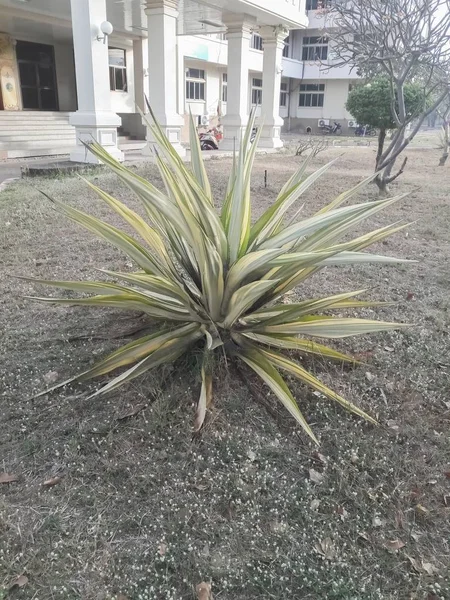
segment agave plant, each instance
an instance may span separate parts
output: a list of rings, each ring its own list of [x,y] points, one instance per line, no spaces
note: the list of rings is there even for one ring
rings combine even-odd
[[[344,242],[343,237],[363,220],[388,207],[402,197],[357,204],[347,204],[374,176],[342,194],[312,217],[299,220],[298,214],[286,221],[286,214],[335,160],[306,177],[310,159],[306,160],[283,187],[274,203],[253,223],[251,214],[250,180],[258,139],[252,145],[253,114],[240,144],[239,154],[235,155],[221,214],[216,211],[193,120],[190,127],[191,167],[186,166],[171,146],[152,114],[151,128],[157,148],[156,161],[165,186],[165,192],[116,161],[97,143],[88,144],[89,150],[115,173],[136,195],[146,213],[146,219],[90,182],[86,182],[102,200],[133,228],[136,237],[57,200],[53,200],[55,209],[123,251],[138,268],[133,272],[104,272],[112,281],[84,282],[32,280],[39,283],[90,295],[77,298],[34,298],[49,303],[117,308],[145,313],[150,321],[161,323],[159,330],[134,340],[117,350],[88,370],[52,388],[104,375],[121,368],[121,372],[92,396],[112,391],[151,369],[176,360],[195,346],[202,345],[202,384],[194,425],[195,430],[200,430],[212,398],[212,366],[215,353],[224,353],[244,363],[258,374],[313,440],[317,441],[280,372],[285,371],[357,415],[375,423],[373,418],[326,386],[297,362],[281,352],[288,350],[354,363],[353,358],[312,340],[316,338],[340,338],[400,328],[401,324],[335,316],[332,312],[381,305],[356,299],[364,290],[345,292],[334,296],[305,299],[293,304],[281,303],[283,296],[325,266],[367,263],[399,263],[401,259],[369,254],[361,250],[404,228],[405,224],[393,224]],[[332,315],[319,315],[324,310]]]

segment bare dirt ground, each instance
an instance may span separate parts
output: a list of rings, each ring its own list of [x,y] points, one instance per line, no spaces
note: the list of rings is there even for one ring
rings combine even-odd
[[[223,367],[216,373],[215,406],[200,437],[192,437],[192,420],[199,387],[196,353],[171,368],[149,375],[111,396],[86,402],[87,395],[98,383],[82,385],[34,400],[29,397],[54,382],[79,372],[121,342],[109,337],[131,329],[137,320],[113,311],[44,306],[23,297],[47,292],[10,276],[23,275],[57,279],[99,278],[94,268],[122,270],[128,266],[120,253],[56,214],[38,189],[113,222],[118,222],[77,177],[19,182],[0,194],[0,472],[17,476],[16,482],[0,484],[0,598],[47,600],[186,600],[195,598],[195,585],[210,580],[215,600],[322,599],[345,600],[449,600],[450,549],[450,295],[450,170],[437,167],[439,150],[412,149],[406,174],[398,181],[394,191],[409,191],[410,195],[370,222],[372,228],[403,219],[414,225],[373,250],[417,260],[418,264],[325,269],[296,291],[301,298],[366,287],[366,297],[396,301],[395,305],[364,314],[413,324],[405,331],[351,339],[339,346],[365,360],[366,365],[350,369],[316,359],[314,373],[351,400],[379,417],[380,427],[369,426],[292,381],[297,400],[322,443],[319,455],[263,386],[245,371],[239,376]],[[372,171],[373,149],[347,149],[341,159],[305,197],[304,214],[309,214]],[[252,183],[256,214],[270,203],[300,160],[287,153],[258,157]],[[218,200],[223,196],[231,162],[226,159],[207,163]],[[135,201],[115,177],[105,172],[91,175],[99,186],[136,206]],[[315,158],[315,168],[343,152],[332,148]],[[139,166],[140,173],[160,182],[154,166]],[[361,195],[361,202],[376,195],[370,186]],[[264,170],[268,170],[268,188],[263,185]]]

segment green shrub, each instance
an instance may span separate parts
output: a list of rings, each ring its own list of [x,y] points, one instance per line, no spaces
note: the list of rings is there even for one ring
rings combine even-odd
[[[147,220],[91,183],[90,187],[135,230],[136,237],[53,199],[57,210],[121,250],[137,265],[137,271],[124,273],[104,272],[119,283],[95,282],[33,281],[90,295],[77,298],[36,298],[49,303],[117,308],[147,313],[149,320],[162,323],[159,331],[132,341],[80,375],[55,387],[104,375],[121,368],[121,372],[93,395],[109,392],[164,363],[173,362],[196,345],[203,344],[202,386],[194,426],[200,430],[212,398],[212,375],[214,355],[224,353],[244,363],[259,375],[313,440],[317,441],[279,370],[287,372],[352,412],[370,421],[374,419],[324,385],[312,374],[282,353],[286,349],[353,363],[354,359],[314,341],[315,338],[339,338],[400,328],[399,324],[360,319],[318,315],[321,310],[331,311],[380,305],[355,299],[364,291],[352,291],[329,297],[309,299],[290,305],[279,302],[284,295],[325,266],[367,263],[398,263],[402,259],[366,254],[363,249],[405,227],[396,223],[342,243],[343,237],[362,221],[396,202],[402,195],[392,199],[344,206],[372,177],[341,195],[313,216],[302,220],[295,217],[286,222],[285,216],[303,194],[335,161],[306,176],[309,158],[282,188],[277,199],[253,225],[251,217],[250,178],[257,144],[250,141],[254,120],[252,116],[233,166],[221,214],[216,212],[194,124],[191,118],[191,170],[182,162],[155,121],[151,128],[158,147],[157,163],[165,185],[164,192],[117,162],[97,143],[88,144],[89,149],[134,191],[147,215]]]

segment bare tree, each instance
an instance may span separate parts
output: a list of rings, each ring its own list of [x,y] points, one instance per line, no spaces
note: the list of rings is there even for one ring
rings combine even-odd
[[[335,56],[334,64],[338,67],[348,63],[363,76],[386,75],[390,83],[391,111],[396,128],[392,137],[385,148],[384,140],[379,150],[376,168],[380,173],[376,180],[381,193],[386,193],[388,185],[402,173],[406,163],[406,158],[397,172],[393,173],[396,161],[417,134],[426,117],[439,107],[449,93],[450,69],[450,0],[334,0],[330,8],[323,11],[326,34],[330,40],[330,48]],[[420,84],[423,95],[423,102],[419,112],[411,114],[406,111],[404,89],[408,81]]]
[[[308,137],[300,140],[296,150],[296,156],[300,156],[309,150],[310,150],[313,156],[314,157],[321,152],[329,148],[329,144],[328,140],[319,139],[319,140]]]

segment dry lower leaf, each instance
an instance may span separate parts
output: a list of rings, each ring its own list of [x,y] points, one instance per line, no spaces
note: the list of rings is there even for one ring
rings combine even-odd
[[[196,586],[197,600],[212,600],[211,585],[210,583],[202,582]]]
[[[404,516],[403,512],[399,510],[400,511],[397,511],[395,515],[395,519],[396,527],[399,529],[403,529],[404,527]]]
[[[58,476],[56,476],[54,477],[44,481],[43,485],[42,483],[43,487],[49,488],[54,486],[58,484],[62,481],[62,477]]]
[[[24,587],[28,582],[28,577],[22,574],[23,575],[18,576],[14,581],[13,580],[9,586],[9,590],[11,590],[17,587],[20,588]]]
[[[385,542],[385,546],[388,550],[397,551],[402,548],[406,546],[406,543],[398,539],[394,540],[393,540]]]
[[[0,484],[3,483],[10,483],[18,481],[18,477],[15,475],[10,474],[6,473],[1,473],[0,476]]]
[[[309,472],[309,476],[311,481],[318,484],[322,483],[324,477],[323,474],[322,474],[317,471],[313,469],[310,469]]]

